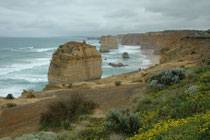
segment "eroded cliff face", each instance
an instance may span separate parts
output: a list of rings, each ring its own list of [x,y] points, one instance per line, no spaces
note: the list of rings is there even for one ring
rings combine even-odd
[[[97,51],[95,46],[89,45],[85,43],[73,42],[69,42],[67,43],[62,45],[54,52],[50,65],[48,75],[48,79],[49,85],[54,85],[56,86],[64,84],[69,84],[73,82],[87,81],[96,79],[100,79],[102,74],[102,61],[101,54]]]
[[[101,42],[100,51],[101,52],[109,52],[111,48],[112,49],[117,49],[118,47],[118,43],[117,38],[110,35],[108,36],[102,36],[100,42]]]
[[[142,50],[146,49],[150,49],[154,50],[154,53],[159,55],[161,56],[160,61],[162,63],[172,60],[184,61],[186,60],[193,61],[199,63],[200,63],[201,60],[210,59],[210,34],[209,30],[205,31],[187,30],[182,30],[178,31],[170,31],[156,32],[152,32],[141,34],[131,34],[119,35],[117,36],[118,42],[124,45],[140,45]]]
[[[197,63],[201,63],[207,59],[210,60],[210,34],[202,33],[198,35],[197,33],[192,34],[194,35],[186,36],[184,37],[178,40],[177,40],[171,44],[162,48],[161,51],[161,57],[160,62],[162,63],[173,60],[184,61],[188,60],[193,61],[197,61]]]
[[[124,45],[140,45],[141,47],[141,49],[153,49],[156,54],[160,54],[160,50],[164,47],[165,47],[182,38],[186,36],[190,35],[194,33],[193,31],[165,31],[161,32],[152,32],[140,34],[131,34],[119,35],[117,36],[118,42]]]

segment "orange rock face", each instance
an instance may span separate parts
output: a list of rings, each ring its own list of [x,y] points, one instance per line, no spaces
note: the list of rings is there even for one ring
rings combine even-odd
[[[48,75],[48,79],[49,85],[56,85],[69,84],[73,82],[87,81],[96,79],[100,79],[102,74],[102,60],[101,55],[97,50],[95,46],[89,45],[85,43],[73,42],[69,42],[67,43],[62,45],[54,52],[50,65]]]

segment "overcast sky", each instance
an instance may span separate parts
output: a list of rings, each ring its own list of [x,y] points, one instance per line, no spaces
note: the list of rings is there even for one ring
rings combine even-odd
[[[47,36],[92,36],[112,34],[131,33],[140,33],[144,32],[177,29],[206,29],[210,28],[210,0],[0,0],[0,36],[12,36],[23,37],[38,36],[42,37]]]

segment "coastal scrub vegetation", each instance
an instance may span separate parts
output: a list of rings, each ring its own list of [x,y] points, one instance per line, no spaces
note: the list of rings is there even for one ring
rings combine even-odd
[[[198,67],[186,68],[186,79],[181,80],[180,82],[170,86],[162,90],[156,91],[146,89],[144,93],[145,97],[144,99],[139,99],[135,105],[135,112],[137,112],[141,115],[141,119],[143,123],[143,127],[139,129],[137,134],[130,138],[130,140],[149,139],[164,139],[168,140],[177,139],[185,139],[189,140],[194,139],[210,139],[209,132],[210,113],[209,111],[210,81],[210,66],[200,66]]]
[[[43,128],[50,127],[61,127],[61,126],[65,127],[71,124],[68,122],[72,122],[75,121],[82,115],[87,114],[91,114],[94,108],[96,107],[96,103],[93,102],[85,99],[84,97],[79,94],[75,94],[77,93],[73,94],[68,99],[60,101],[54,102],[53,103],[49,105],[48,109],[45,113],[41,114],[40,121],[41,125],[42,123]]]
[[[183,69],[179,68],[172,68],[170,69],[164,70],[157,74],[152,75],[150,79],[149,80],[150,84],[146,85],[149,87],[150,87],[154,88],[158,90],[163,90],[161,89],[167,88],[167,87],[179,82],[185,78],[186,76]]]
[[[5,98],[6,99],[14,99],[14,96],[12,94],[8,94]]]
[[[119,111],[119,112],[115,110],[111,110],[110,113],[106,115],[105,121],[103,125],[104,125],[107,131],[113,132],[120,133],[128,135],[132,135],[137,132],[140,127],[141,129],[142,123],[140,119],[140,115],[137,113],[128,113],[128,111],[123,110]]]
[[[13,107],[17,106],[16,105],[15,103],[7,103],[6,106],[10,108]]]
[[[121,85],[121,81],[116,81],[115,84],[115,86],[120,86]]]
[[[82,117],[85,119],[78,119],[79,114],[83,114],[89,113],[89,111],[85,113],[73,113],[77,115],[68,114],[65,110],[69,110],[67,105],[54,105],[55,109],[51,107],[48,112],[49,116],[45,114],[50,121],[46,119],[42,122],[52,123],[57,122],[56,124],[61,126],[63,129],[71,128],[71,130],[63,131],[59,134],[62,140],[71,139],[102,139],[106,140],[115,138],[132,140],[159,139],[173,140],[174,139],[184,139],[188,140],[195,139],[203,139],[205,140],[210,139],[209,133],[210,119],[209,103],[210,89],[210,66],[199,66],[180,69],[168,69],[150,77],[150,82],[157,79],[159,84],[163,84],[164,88],[156,89],[154,90],[147,86],[132,100],[130,109],[121,111],[111,110],[104,119],[100,118]],[[78,108],[80,103],[75,102],[74,109],[78,110],[78,112],[83,112],[83,109],[85,108],[91,111],[93,107],[87,107]],[[75,120],[79,120],[78,124],[71,124]],[[165,82],[169,80],[169,84]],[[69,106],[73,106],[73,100],[72,104]]]

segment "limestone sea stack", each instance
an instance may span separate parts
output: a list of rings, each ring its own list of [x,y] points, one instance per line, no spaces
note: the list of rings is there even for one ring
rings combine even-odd
[[[89,45],[84,42],[83,43],[75,42],[72,41],[62,45],[54,52],[50,65],[48,75],[48,81],[49,85],[57,86],[65,84],[69,84],[75,82],[87,81],[91,80],[100,79],[102,74],[102,60],[101,55],[97,50],[95,46]]]
[[[112,49],[118,49],[118,43],[117,38],[110,35],[108,36],[102,36],[100,41],[101,45],[100,48],[100,52],[103,52],[101,53],[105,52],[109,52],[111,48]]]

